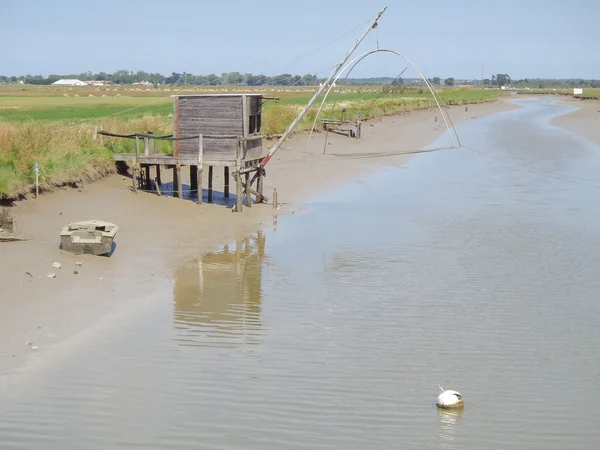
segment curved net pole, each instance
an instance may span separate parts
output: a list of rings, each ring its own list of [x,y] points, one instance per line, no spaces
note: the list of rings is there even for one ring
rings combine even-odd
[[[452,147],[456,147],[450,130],[449,122],[450,122],[459,147],[461,145],[456,130],[448,113],[444,111],[441,105],[441,100],[421,70],[411,61],[403,55],[393,50],[387,49],[377,49],[363,53],[352,60],[343,68],[341,70],[330,85],[320,105],[312,125],[309,137],[309,143],[315,128],[316,122],[319,116],[323,106],[334,84],[345,71],[349,68],[351,69],[346,76],[352,71],[357,64],[370,55],[381,52],[390,53],[398,56],[403,59],[416,70],[423,80],[428,88],[441,114],[449,136]]]

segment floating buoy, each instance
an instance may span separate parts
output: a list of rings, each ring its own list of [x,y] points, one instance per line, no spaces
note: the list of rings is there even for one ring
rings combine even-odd
[[[464,402],[462,396],[459,392],[452,390],[444,390],[443,387],[438,385],[442,393],[438,396],[437,403],[437,407],[447,409],[455,409],[464,407]]]

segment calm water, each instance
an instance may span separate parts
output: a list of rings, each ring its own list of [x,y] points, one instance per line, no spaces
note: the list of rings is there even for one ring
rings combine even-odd
[[[0,448],[287,449],[597,448],[600,441],[600,290],[600,218],[597,199],[600,193],[600,148],[547,124],[550,118],[570,108],[543,100],[522,102],[524,108],[459,125],[459,134],[467,149],[418,155],[404,168],[393,168],[308,203],[308,213],[280,218],[275,227],[190,262],[175,273],[174,281],[131,321],[89,340],[83,347],[59,359],[39,377],[25,380],[0,405]],[[467,406],[460,415],[436,410],[437,384],[462,392]]]

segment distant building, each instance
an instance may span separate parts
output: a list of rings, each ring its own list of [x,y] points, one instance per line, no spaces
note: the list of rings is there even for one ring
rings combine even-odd
[[[89,84],[85,82],[77,79],[60,79],[53,83],[52,84],[52,85],[65,86],[86,86]]]
[[[579,95],[583,94],[583,89],[581,88],[574,88],[573,92],[574,90],[574,95]]]

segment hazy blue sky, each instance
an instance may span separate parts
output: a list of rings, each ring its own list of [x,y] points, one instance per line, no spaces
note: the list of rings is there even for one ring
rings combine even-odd
[[[245,0],[200,1],[126,0],[87,1],[83,0],[0,0],[0,75],[81,73],[87,71],[143,70],[168,74],[173,71],[203,74],[235,71],[273,75],[280,72],[327,74],[365,27],[359,29],[300,62],[291,64],[370,19],[386,4],[390,7],[379,23],[379,45],[404,53],[430,77],[479,78],[484,64],[487,77],[494,73],[509,73],[513,78],[536,77],[571,77],[600,78],[600,59],[597,51],[600,40],[600,0],[528,0],[478,1],[321,0]],[[353,76],[396,76],[406,65],[390,56],[376,55],[358,67]],[[374,31],[355,54],[375,47]],[[415,75],[407,70],[405,77]]]

